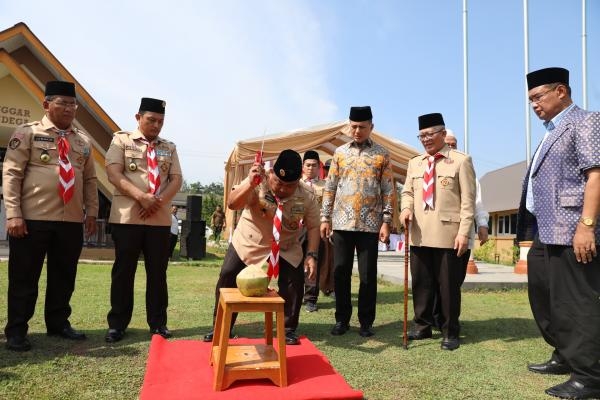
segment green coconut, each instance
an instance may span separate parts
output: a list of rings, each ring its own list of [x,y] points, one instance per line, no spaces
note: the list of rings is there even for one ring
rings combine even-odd
[[[259,297],[265,295],[268,289],[269,279],[267,275],[260,264],[253,265],[249,265],[237,274],[236,281],[237,287],[239,288],[241,293],[245,296],[254,297]]]

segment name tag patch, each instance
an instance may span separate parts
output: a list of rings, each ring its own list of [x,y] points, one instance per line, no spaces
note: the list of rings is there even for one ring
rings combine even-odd
[[[53,143],[54,142],[54,138],[53,137],[43,136],[34,136],[33,140],[37,142],[49,142]]]

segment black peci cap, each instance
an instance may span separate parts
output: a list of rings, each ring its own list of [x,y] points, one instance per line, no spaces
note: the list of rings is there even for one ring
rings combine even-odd
[[[549,68],[546,68],[531,72],[532,73],[527,74],[528,91],[536,87],[547,84],[557,83],[561,83],[568,86],[569,84],[569,71],[566,69],[558,67],[553,67]]]
[[[426,129],[435,126],[441,125],[445,125],[442,114],[438,113],[431,113],[429,114],[422,115],[418,117],[419,129],[420,130]]]
[[[152,98],[143,97],[140,102],[139,112],[147,111],[148,112],[153,112],[161,114],[165,114],[166,101],[161,100]]]
[[[349,120],[356,122],[368,121],[373,119],[371,108],[370,106],[362,106],[360,107],[351,107],[349,116]]]
[[[281,152],[274,164],[273,169],[274,172],[278,178],[285,182],[291,182],[299,180],[301,176],[302,166],[302,161],[300,156],[295,150],[286,149]]]
[[[74,83],[65,81],[50,81],[46,83],[45,92],[45,96],[55,96],[59,95],[72,97],[76,97],[75,88]]]
[[[305,152],[303,158],[303,162],[310,159],[311,160],[315,160],[319,162],[320,162],[319,154],[315,151],[313,150],[309,150]]]

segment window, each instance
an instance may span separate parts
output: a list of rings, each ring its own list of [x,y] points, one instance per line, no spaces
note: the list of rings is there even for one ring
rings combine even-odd
[[[511,214],[507,215],[498,215],[497,232],[498,235],[511,235],[516,234],[517,214]]]

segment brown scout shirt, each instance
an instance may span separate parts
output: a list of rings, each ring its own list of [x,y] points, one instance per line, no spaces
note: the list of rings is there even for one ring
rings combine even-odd
[[[3,193],[8,219],[19,217],[30,220],[58,221],[83,223],[84,215],[97,217],[99,205],[98,201],[97,182],[91,142],[86,133],[72,126],[67,131],[72,132],[66,136],[70,146],[68,156],[75,173],[74,195],[65,206],[58,192],[59,179],[58,130],[46,115],[41,120],[28,123],[16,128],[9,142],[3,166]],[[42,154],[46,154],[50,157],[47,162],[42,161]]]
[[[428,163],[429,154],[424,153],[409,160],[405,184],[401,194],[401,209],[409,208],[413,213],[413,219],[410,225],[410,244],[416,246],[452,249],[457,234],[469,237],[473,224],[476,188],[475,181],[475,174],[471,157],[466,154],[450,148],[446,145],[438,152],[445,156],[437,161],[435,166],[434,209],[423,210],[423,176]]]
[[[147,145],[142,142],[143,134],[137,129],[132,132],[120,131],[115,133],[105,158],[105,165],[119,164],[123,169],[124,176],[133,184],[140,189],[147,192],[149,187],[147,169]],[[109,221],[111,223],[163,226],[171,226],[172,219],[170,209],[170,204],[165,203],[161,209],[145,220],[139,217],[141,206],[136,200],[120,192],[115,187]],[[160,173],[161,187],[165,187],[169,181],[169,176],[182,174],[175,144],[157,136],[155,149]]]
[[[259,197],[259,204],[245,207],[233,235],[232,243],[240,259],[247,265],[265,262],[270,252],[273,238],[273,210],[276,206],[268,189],[266,179],[261,184],[255,188]],[[293,266],[298,267],[302,261],[303,255],[301,244],[302,231],[300,220],[304,221],[305,226],[309,229],[319,226],[319,214],[320,210],[313,194],[303,185],[299,184],[295,192],[289,197],[283,200],[283,214],[282,229],[280,241],[280,256]],[[233,188],[233,190],[245,183],[248,177],[242,182]]]

